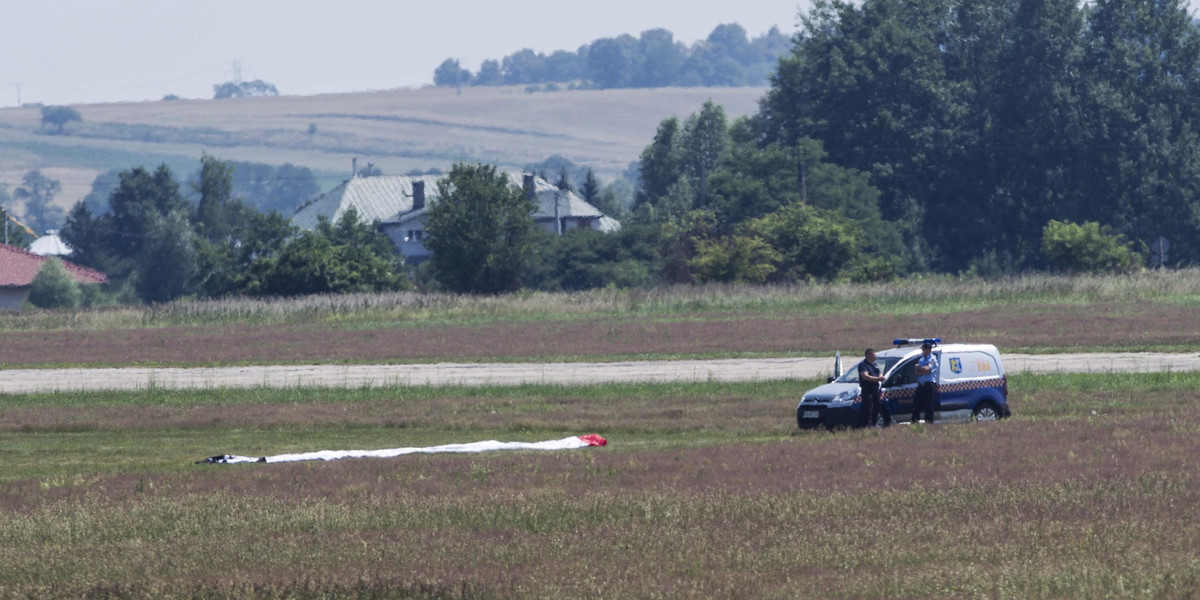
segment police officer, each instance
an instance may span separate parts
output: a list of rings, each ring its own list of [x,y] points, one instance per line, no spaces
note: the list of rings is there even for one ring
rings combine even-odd
[[[876,364],[876,353],[874,349],[868,348],[864,354],[864,360],[858,364],[858,375],[861,392],[860,421],[859,426],[864,427],[873,426],[878,420],[879,414],[883,415],[885,427],[891,425],[891,416],[881,405],[881,383],[885,380]]]
[[[936,388],[939,377],[939,367],[937,358],[932,355],[932,343],[926,340],[922,345],[922,355],[918,360],[914,372],[917,376],[917,388],[915,393],[911,423],[934,423],[935,398]],[[924,412],[924,419],[918,420],[921,412]]]

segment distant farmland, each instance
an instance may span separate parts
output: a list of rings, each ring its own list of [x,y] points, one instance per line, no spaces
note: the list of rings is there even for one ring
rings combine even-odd
[[[729,118],[754,113],[764,88],[680,88],[526,93],[524,87],[469,87],[460,95],[447,88],[408,89],[362,93],[217,100],[186,100],[75,106],[83,121],[68,124],[64,135],[51,135],[41,128],[39,106],[0,109],[0,182],[15,187],[27,170],[36,169],[64,184],[57,203],[67,208],[87,193],[96,174],[108,169],[168,163],[181,179],[196,168],[202,151],[226,160],[299,165],[314,169],[324,190],[333,186],[349,172],[352,158],[358,157],[362,166],[370,161],[389,175],[435,167],[444,169],[456,160],[486,162],[514,168],[559,154],[578,164],[592,166],[603,180],[610,180],[635,161],[664,117],[689,115],[710,98],[724,107]]]

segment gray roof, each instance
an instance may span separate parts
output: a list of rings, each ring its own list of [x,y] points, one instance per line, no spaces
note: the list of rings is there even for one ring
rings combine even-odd
[[[436,194],[436,182],[441,176],[426,175],[417,177],[403,176],[355,177],[345,181],[334,189],[298,209],[291,221],[301,229],[312,230],[317,224],[319,215],[326,215],[331,222],[335,222],[352,206],[357,209],[360,219],[365,222],[396,220],[396,216],[412,210],[412,183],[418,180],[425,181],[426,197]]]
[[[421,176],[390,176],[356,177],[346,181],[327,193],[300,208],[292,218],[292,222],[302,229],[312,229],[317,225],[319,215],[327,215],[331,221],[337,221],[350,206],[355,206],[363,222],[404,223],[420,216],[424,211],[412,212],[412,192],[414,180],[424,181],[427,206],[438,199],[437,181],[445,176],[425,175]],[[619,229],[620,223],[606,216],[599,210],[572,192],[560,192],[553,184],[535,176],[534,183],[538,207],[534,214],[534,219],[554,219],[557,196],[559,218],[601,218],[601,231],[613,231]],[[505,173],[515,187],[523,187],[523,173]]]

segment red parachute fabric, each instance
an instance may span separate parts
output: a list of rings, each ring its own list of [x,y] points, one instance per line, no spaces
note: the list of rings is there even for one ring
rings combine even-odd
[[[591,446],[605,446],[607,443],[606,439],[597,434],[586,434],[577,437]]]

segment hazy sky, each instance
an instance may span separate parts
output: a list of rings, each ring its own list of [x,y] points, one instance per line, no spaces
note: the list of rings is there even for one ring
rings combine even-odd
[[[276,85],[281,94],[308,94],[416,87],[431,83],[433,70],[447,57],[460,58],[463,66],[475,70],[483,59],[497,59],[527,47],[546,54],[559,49],[573,50],[595,39],[663,27],[687,44],[703,38],[718,24],[738,22],[754,38],[776,25],[788,36],[795,31],[798,12],[809,7],[809,0],[434,0],[423,2],[404,0],[6,0],[0,14],[6,30],[0,37],[0,107],[26,103],[63,104],[155,100],[172,93],[186,98],[211,98],[214,84],[232,80],[238,63],[242,80],[262,79]]]

